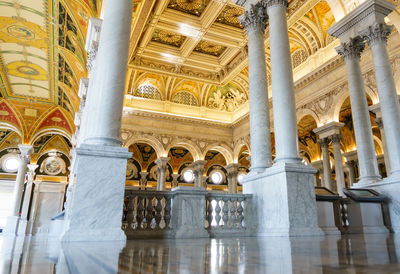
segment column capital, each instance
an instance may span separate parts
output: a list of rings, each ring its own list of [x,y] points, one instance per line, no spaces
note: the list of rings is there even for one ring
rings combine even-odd
[[[155,164],[159,167],[157,168],[161,168],[165,169],[167,164],[170,159],[169,157],[159,157],[159,158],[155,160]]]
[[[340,144],[341,138],[342,140],[342,135],[340,134],[335,134],[333,135],[332,135],[328,138],[333,142],[331,143],[336,143]]]
[[[326,137],[327,138],[323,138],[316,141],[320,144],[320,145],[322,148],[326,147],[326,148],[328,147],[330,143],[330,139]]]
[[[264,32],[266,28],[266,23],[268,19],[268,16],[264,6],[259,2],[258,4],[252,5],[249,9],[244,11],[243,16],[242,14],[239,18],[240,22],[246,29],[247,33],[255,31],[258,31],[264,33]]]
[[[373,46],[372,45],[377,42],[382,42],[387,43],[387,38],[392,31],[393,30],[393,26],[384,24],[385,23],[377,23],[371,26],[370,26],[365,30],[361,33],[362,38],[366,40],[369,46]]]
[[[150,172],[139,172],[139,173],[141,177],[142,178],[146,178],[149,173]]]
[[[335,48],[338,54],[345,60],[349,58],[353,59],[358,58],[356,59],[360,59],[361,53],[364,49],[365,45],[361,37],[357,36],[357,37],[350,39],[350,41],[349,42],[341,43],[341,45]]]
[[[34,151],[32,145],[27,145],[21,144],[19,145],[18,145],[20,152],[20,159],[27,163],[31,162],[30,161],[30,157]]]
[[[33,164],[29,164],[27,165],[28,169],[27,175],[28,179],[28,182],[32,183],[34,181],[34,177],[36,174],[35,170],[38,168],[38,165]]]
[[[269,8],[269,7],[278,5],[281,6],[285,7],[287,10],[289,1],[287,0],[262,0],[262,4],[263,3],[265,7]]]
[[[233,175],[237,175],[239,171],[239,164],[235,163],[232,163],[224,167],[227,172],[227,174],[228,176]]]

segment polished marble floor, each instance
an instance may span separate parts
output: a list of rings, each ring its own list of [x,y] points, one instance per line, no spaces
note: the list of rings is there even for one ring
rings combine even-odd
[[[286,273],[400,273],[400,236],[371,234],[365,235],[314,237],[299,237],[287,238],[283,237],[202,239],[164,240],[142,240],[128,241],[126,245],[119,243],[59,243],[55,241],[34,239],[18,239],[12,240],[0,236],[0,274],[19,273],[36,273],[40,274],[53,273],[93,273],[97,274],[104,273],[271,273],[275,274]]]

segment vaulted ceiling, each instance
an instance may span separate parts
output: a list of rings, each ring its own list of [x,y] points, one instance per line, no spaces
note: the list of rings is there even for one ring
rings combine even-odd
[[[149,110],[231,122],[248,112],[247,36],[237,17],[243,12],[243,8],[225,0],[134,0],[133,19],[131,36],[125,107],[132,109]],[[100,17],[102,0],[1,0],[0,6],[0,126],[17,131],[24,143],[32,143],[41,134],[48,131],[61,133],[66,136],[71,136],[74,130],[73,117],[79,106],[78,90],[80,77],[87,77],[86,61],[87,57],[84,47],[89,17]],[[289,5],[288,13],[289,35],[294,68],[299,66],[334,40],[325,33],[335,19],[326,0],[292,0]],[[265,42],[267,66],[269,66],[269,43],[267,33]]]

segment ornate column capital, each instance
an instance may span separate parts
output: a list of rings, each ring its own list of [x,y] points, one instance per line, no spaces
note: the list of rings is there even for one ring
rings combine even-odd
[[[323,138],[316,141],[320,144],[321,148],[328,148],[328,147],[330,143],[330,139],[328,138]]]
[[[30,157],[34,151],[33,150],[33,146],[31,145],[27,145],[21,144],[19,145],[18,145],[20,152],[20,156],[19,156],[21,160],[25,162],[27,165],[30,161]]]
[[[195,177],[199,177],[203,176],[204,171],[204,167],[207,162],[208,161],[203,160],[200,160],[193,162],[191,166],[193,168],[193,172],[195,176]]]
[[[228,177],[233,176],[237,176],[239,172],[239,164],[235,163],[231,163],[233,164],[230,164],[224,167],[226,169],[227,173],[227,175]]]
[[[157,165],[158,169],[160,169],[165,170],[167,166],[167,164],[170,159],[169,157],[161,157],[155,160],[155,164]]]
[[[287,0],[262,0],[263,5],[267,8],[268,8],[272,6],[276,6],[277,5],[285,7],[287,10],[289,1]]]
[[[335,134],[333,135],[332,135],[328,138],[333,142],[331,143],[335,143],[340,144],[341,138],[342,140],[342,135],[340,134]]]
[[[29,164],[27,165],[28,169],[27,175],[28,181],[29,183],[33,183],[35,175],[36,175],[35,171],[38,167],[38,165],[33,164]]]
[[[381,23],[377,23],[368,27],[366,30],[361,33],[362,38],[366,40],[369,46],[370,46],[377,42],[382,42],[387,43],[387,38],[393,30],[393,26],[388,25]]]
[[[355,58],[360,59],[361,52],[365,49],[365,45],[362,38],[358,36],[354,38],[353,38],[348,42],[343,43],[342,42],[340,46],[335,48],[338,54],[345,60],[348,58],[355,59]]]
[[[264,33],[266,28],[266,23],[268,19],[268,16],[264,6],[259,2],[260,3],[254,4],[256,5],[251,5],[250,9],[244,11],[244,12],[239,18],[240,23],[246,28],[247,33],[255,31],[258,31]]]

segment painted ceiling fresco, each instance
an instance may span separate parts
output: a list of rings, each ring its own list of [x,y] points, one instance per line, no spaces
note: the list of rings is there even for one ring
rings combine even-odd
[[[0,91],[2,99],[0,107],[3,111],[0,117],[0,121],[11,124],[22,136],[23,142],[29,143],[38,132],[49,129],[54,129],[62,131],[68,136],[72,135],[74,129],[73,122],[74,114],[79,105],[78,95],[79,79],[86,76],[86,54],[84,50],[84,44],[88,19],[99,12],[100,2],[89,0],[49,0],[45,1],[37,0],[8,0],[0,2]]]

